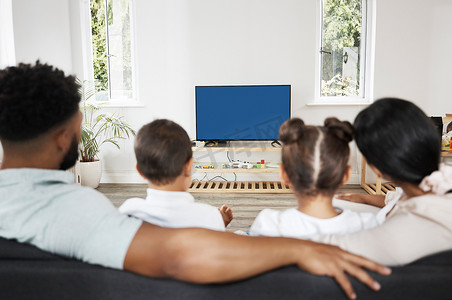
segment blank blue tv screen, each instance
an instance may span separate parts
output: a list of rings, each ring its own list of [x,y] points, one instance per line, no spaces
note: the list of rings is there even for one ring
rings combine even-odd
[[[290,118],[291,85],[267,85],[265,86],[195,86],[196,110],[196,128],[197,140],[203,141],[216,140],[277,140],[280,126],[285,121]]]

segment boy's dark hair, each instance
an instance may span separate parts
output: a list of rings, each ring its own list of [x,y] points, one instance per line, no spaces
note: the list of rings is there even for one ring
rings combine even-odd
[[[283,123],[279,132],[279,140],[283,143],[282,154],[282,164],[296,192],[303,195],[313,196],[319,194],[330,195],[334,194],[336,190],[342,183],[347,167],[350,152],[348,144],[353,138],[353,126],[347,121],[342,122],[335,118],[327,118],[324,123],[324,127],[318,126],[305,126],[304,122],[298,118],[292,118]]]
[[[429,175],[434,171],[438,170],[440,160],[441,140],[431,119],[419,108],[414,104],[405,100],[394,98],[385,98],[375,102],[359,113],[354,122],[356,134],[356,142],[359,149],[369,163],[394,180],[398,180],[415,184],[419,184],[425,176]]]
[[[134,148],[137,161],[137,168],[147,179],[156,184],[168,184],[175,180],[182,172],[183,168],[192,156],[191,142],[185,130],[179,125],[172,121],[164,119],[158,119],[144,126],[139,130],[135,139],[135,143]]]
[[[0,140],[19,142],[29,140],[37,137],[62,124],[75,114],[79,109],[80,96],[79,91],[79,86],[76,82],[74,76],[65,76],[63,71],[46,64],[41,64],[38,60],[35,65],[25,64],[21,63],[16,67],[9,67],[0,71]]]

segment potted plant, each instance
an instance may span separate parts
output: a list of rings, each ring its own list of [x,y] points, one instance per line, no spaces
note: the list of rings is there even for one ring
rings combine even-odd
[[[85,81],[81,86],[80,90],[82,99],[81,104],[81,110],[83,114],[83,118],[81,130],[81,139],[79,147],[80,155],[80,170],[81,184],[85,186],[89,186],[93,188],[97,188],[101,179],[102,171],[102,165],[98,155],[100,151],[100,147],[106,143],[111,143],[120,149],[118,141],[121,139],[125,139],[136,134],[134,129],[117,113],[113,113],[109,115],[104,113],[100,113],[101,106],[95,103],[92,99],[95,94],[94,88],[89,87]]]

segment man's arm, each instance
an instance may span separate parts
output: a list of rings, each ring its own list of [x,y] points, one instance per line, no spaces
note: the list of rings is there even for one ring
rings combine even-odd
[[[218,232],[202,229],[171,229],[158,227],[144,222],[132,241],[125,258],[124,269],[144,275],[155,277],[169,277],[191,282],[202,283],[227,282],[247,278],[266,271],[283,266],[294,264],[307,271],[319,275],[326,275],[334,277],[351,299],[355,297],[354,291],[345,273],[354,276],[374,290],[379,290],[379,284],[370,277],[361,267],[365,268],[384,274],[389,274],[391,270],[364,258],[343,251],[336,247],[296,239],[240,236],[230,233]]]
[[[346,200],[352,202],[366,204],[374,206],[381,208],[385,206],[385,195],[375,195],[363,194],[359,194],[343,193],[345,194],[340,194],[336,195],[336,198],[342,200]]]

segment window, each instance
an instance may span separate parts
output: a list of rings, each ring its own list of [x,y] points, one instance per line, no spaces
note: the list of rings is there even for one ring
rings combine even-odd
[[[320,12],[321,10],[319,57],[319,72],[317,88],[317,96],[320,102],[344,103],[351,102],[367,102],[370,95],[369,90],[370,49],[368,39],[369,25],[369,9],[368,0],[320,0]]]
[[[88,73],[94,84],[96,92],[96,101],[120,101],[136,99],[135,90],[134,52],[133,46],[134,44],[133,37],[131,0],[89,0],[89,7],[90,39],[87,50],[91,52],[87,63],[91,65]]]
[[[0,70],[8,66],[15,65],[15,49],[14,44],[13,25],[12,2],[11,0],[0,0]]]

